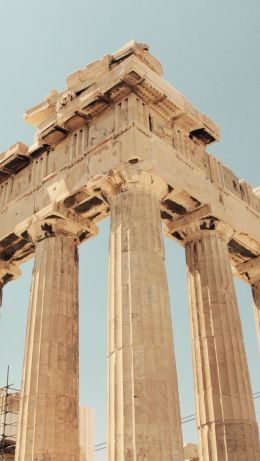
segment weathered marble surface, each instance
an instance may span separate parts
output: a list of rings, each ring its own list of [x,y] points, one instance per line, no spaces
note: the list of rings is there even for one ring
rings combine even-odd
[[[193,353],[193,362],[195,381],[195,391],[197,411],[197,422],[200,439],[200,458],[204,461],[256,461],[260,459],[260,451],[258,431],[241,325],[227,245],[228,238],[232,236],[232,231],[229,227],[218,222],[213,223],[208,219],[190,225],[185,229],[186,235],[185,247],[186,251]]]
[[[150,184],[144,185],[137,183],[128,185],[126,191],[119,190],[110,200],[111,212],[110,255],[109,338],[109,446],[108,458],[112,461],[142,461],[146,459],[150,461],[184,461],[176,369],[173,344],[170,309],[164,259],[164,250],[158,197]]]

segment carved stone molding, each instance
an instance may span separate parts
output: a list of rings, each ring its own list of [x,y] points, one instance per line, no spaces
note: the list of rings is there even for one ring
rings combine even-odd
[[[70,90],[63,92],[59,99],[57,100],[55,108],[56,108],[56,111],[58,111],[63,107],[76,98],[76,95],[74,91]]]

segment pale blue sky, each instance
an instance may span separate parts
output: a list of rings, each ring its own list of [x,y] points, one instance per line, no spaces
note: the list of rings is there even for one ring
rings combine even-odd
[[[1,94],[0,117],[1,123],[0,152],[19,140],[31,145],[33,138],[33,130],[22,122],[22,114],[28,108],[38,103],[53,88],[64,89],[66,75],[90,62],[116,50],[133,38],[149,44],[152,52],[163,64],[166,78],[193,102],[194,106],[214,119],[221,126],[222,140],[209,150],[217,156],[239,176],[249,181],[254,186],[260,185],[259,167],[260,143],[259,128],[260,96],[259,92],[260,72],[260,0],[139,0],[125,1],[107,0],[43,0],[0,0],[0,88]],[[96,414],[96,444],[105,441],[106,405],[106,326],[107,302],[108,220],[100,224],[100,233],[98,237],[82,245],[80,249],[80,302],[81,340],[80,357],[81,379],[80,396],[81,402],[94,407]],[[182,249],[171,241],[166,240],[166,260],[174,322],[174,336],[178,368],[182,415],[194,414],[194,403],[184,254]],[[32,265],[31,261],[22,267],[23,277],[5,288],[0,323],[0,385],[4,383],[7,363],[11,368],[11,377],[16,386],[20,386],[25,330]],[[250,288],[238,281],[237,288],[252,382],[253,392],[260,391],[260,373]],[[195,424],[191,422],[183,426],[185,442],[197,439]],[[105,450],[97,453],[96,461],[104,461]],[[255,402],[258,419],[260,416],[260,398]]]

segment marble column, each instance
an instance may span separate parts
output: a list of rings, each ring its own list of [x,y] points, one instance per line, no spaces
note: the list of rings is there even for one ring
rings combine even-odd
[[[253,262],[252,274],[251,279],[252,291],[254,303],[254,311],[255,315],[256,327],[258,342],[259,352],[260,354],[260,256],[258,256],[255,260],[251,261]],[[254,193],[260,200],[260,187],[258,187],[254,189]]]
[[[258,341],[259,353],[260,351],[260,275],[259,273],[259,277],[252,285],[252,291],[254,303],[254,311],[255,315],[256,329]]]
[[[35,244],[35,262],[31,289],[23,373],[21,401],[15,461],[78,461],[79,457],[78,407],[79,381],[78,309],[78,236],[84,227],[78,222],[70,221],[60,217],[47,218],[37,222],[30,227],[29,233]]]
[[[241,325],[229,256],[227,242],[231,235],[228,226],[212,220],[205,219],[195,224],[191,224],[184,229],[188,279],[193,353],[193,359],[197,413],[197,421],[200,439],[200,458],[204,461],[256,461],[260,459],[259,440],[251,387]]]
[[[259,353],[260,351],[260,256],[251,259],[247,261],[236,266],[236,271],[245,281],[251,285],[252,293],[254,304],[254,312],[255,316],[256,330],[258,341]]]
[[[158,191],[152,181],[152,177],[148,177],[147,184],[142,184],[137,177],[136,182],[126,184],[122,187],[118,187],[110,199],[111,215],[110,248],[110,292],[109,315],[109,418],[108,457],[109,461],[184,461],[176,368],[173,343],[170,307],[165,266]]]

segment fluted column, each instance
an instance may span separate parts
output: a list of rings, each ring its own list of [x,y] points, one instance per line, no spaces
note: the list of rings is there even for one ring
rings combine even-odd
[[[166,186],[157,183],[148,175],[146,184],[141,183],[142,178],[138,176],[122,185],[115,186],[114,195],[110,196],[111,218],[110,245],[110,291],[109,314],[109,418],[108,457],[109,461],[184,461],[176,368],[173,344],[170,308],[164,258],[164,251],[159,204],[159,198]]]
[[[260,354],[260,256],[257,257],[253,264],[251,280],[253,298],[254,302],[254,311],[255,315],[256,327],[258,342],[259,352]],[[260,200],[260,187],[258,187],[254,189],[254,193]]]
[[[239,275],[242,276],[245,281],[251,285],[253,299],[254,305],[254,312],[255,316],[256,330],[258,341],[259,353],[260,351],[260,255],[236,266],[236,270]]]
[[[78,236],[83,230],[83,223],[75,217],[75,222],[60,216],[52,217],[37,222],[30,227],[29,233],[35,244],[35,260],[30,299],[25,351],[19,424],[15,461],[78,461],[79,457],[78,409],[79,375],[78,366],[79,356],[78,333],[78,244]]]
[[[197,410],[197,421],[200,439],[200,458],[204,461],[256,461],[260,459],[259,440],[251,387],[240,319],[234,286],[227,244],[228,239],[231,235],[229,227],[211,219],[206,219],[184,228],[189,292],[191,325],[192,335],[193,359]]]
[[[260,276],[259,279],[254,282],[252,286],[252,291],[254,303],[254,311],[255,315],[256,329],[258,341],[259,353],[260,351]]]

